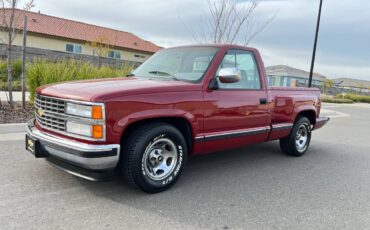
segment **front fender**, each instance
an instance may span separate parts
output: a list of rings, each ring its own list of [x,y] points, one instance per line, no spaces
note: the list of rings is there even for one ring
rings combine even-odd
[[[189,112],[179,109],[154,109],[150,110],[146,110],[142,111],[134,112],[118,120],[114,124],[112,127],[112,132],[115,140],[112,141],[119,142],[127,127],[134,123],[146,120],[152,120],[158,118],[158,119],[169,118],[181,118],[186,119],[191,126],[193,131],[197,129],[196,127],[199,126],[199,120],[194,115]]]
[[[157,118],[174,117],[184,118],[190,122],[191,123],[196,122],[196,119],[193,114],[187,112],[180,109],[152,109],[154,110],[149,110],[136,112],[132,113],[125,117],[117,121],[117,126],[120,127],[124,128],[135,122],[142,120]]]

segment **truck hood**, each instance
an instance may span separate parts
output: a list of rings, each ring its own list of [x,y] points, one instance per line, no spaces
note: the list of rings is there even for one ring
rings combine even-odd
[[[196,91],[201,89],[201,85],[182,81],[164,80],[155,80],[131,77],[126,77],[122,78],[101,79],[78,81],[47,85],[40,87],[35,91],[38,93],[47,96],[76,100],[89,101],[104,101],[111,98],[127,95],[142,94],[148,94],[160,92]]]

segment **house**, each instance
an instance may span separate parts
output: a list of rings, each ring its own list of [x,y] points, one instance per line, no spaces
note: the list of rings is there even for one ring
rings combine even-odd
[[[23,15],[27,15],[28,20],[27,45],[27,54],[28,58],[46,58],[54,60],[74,58],[96,62],[98,55],[104,64],[122,65],[123,63],[134,64],[140,64],[153,54],[162,48],[151,42],[146,41],[131,33],[67,19],[34,12],[25,11],[17,9],[15,12],[17,18],[21,18],[17,21],[16,27],[20,32],[16,37],[14,41],[14,51],[13,58],[19,58],[21,55],[21,47],[23,43],[21,31],[23,27]],[[4,29],[4,22],[1,18],[0,26],[0,58],[6,58],[6,51],[5,46],[7,33]],[[91,44],[97,41],[103,41],[109,48],[104,56],[100,55],[96,47]],[[0,14],[5,14],[5,18],[9,18],[10,13],[10,9],[5,9],[5,11],[0,11]]]
[[[284,65],[277,65],[273,66],[266,67],[266,72],[269,85],[272,86],[290,87],[299,86],[307,86],[309,79],[309,72]],[[321,88],[323,86],[324,82],[327,78],[325,76],[315,73],[314,72],[312,82],[312,86]]]

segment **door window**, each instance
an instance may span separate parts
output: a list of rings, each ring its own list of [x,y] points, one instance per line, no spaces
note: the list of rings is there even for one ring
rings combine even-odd
[[[260,77],[254,56],[252,52],[240,50],[230,50],[224,57],[218,69],[217,74],[221,68],[230,68],[237,67],[241,72],[241,81],[234,83],[221,83],[217,78],[219,89],[261,89]]]

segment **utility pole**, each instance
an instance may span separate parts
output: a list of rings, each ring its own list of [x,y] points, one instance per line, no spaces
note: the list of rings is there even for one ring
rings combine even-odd
[[[27,15],[25,15],[24,18],[23,37],[22,57],[22,108],[25,109],[26,107],[26,100],[25,96],[26,90],[26,53],[26,46],[27,28]]]
[[[309,82],[308,87],[311,87],[312,85],[313,72],[315,59],[316,54],[316,50],[318,37],[320,23],[321,15],[322,4],[323,0],[320,0],[320,4],[319,9],[317,22],[316,29],[314,44],[312,57],[311,64],[309,79]]]

